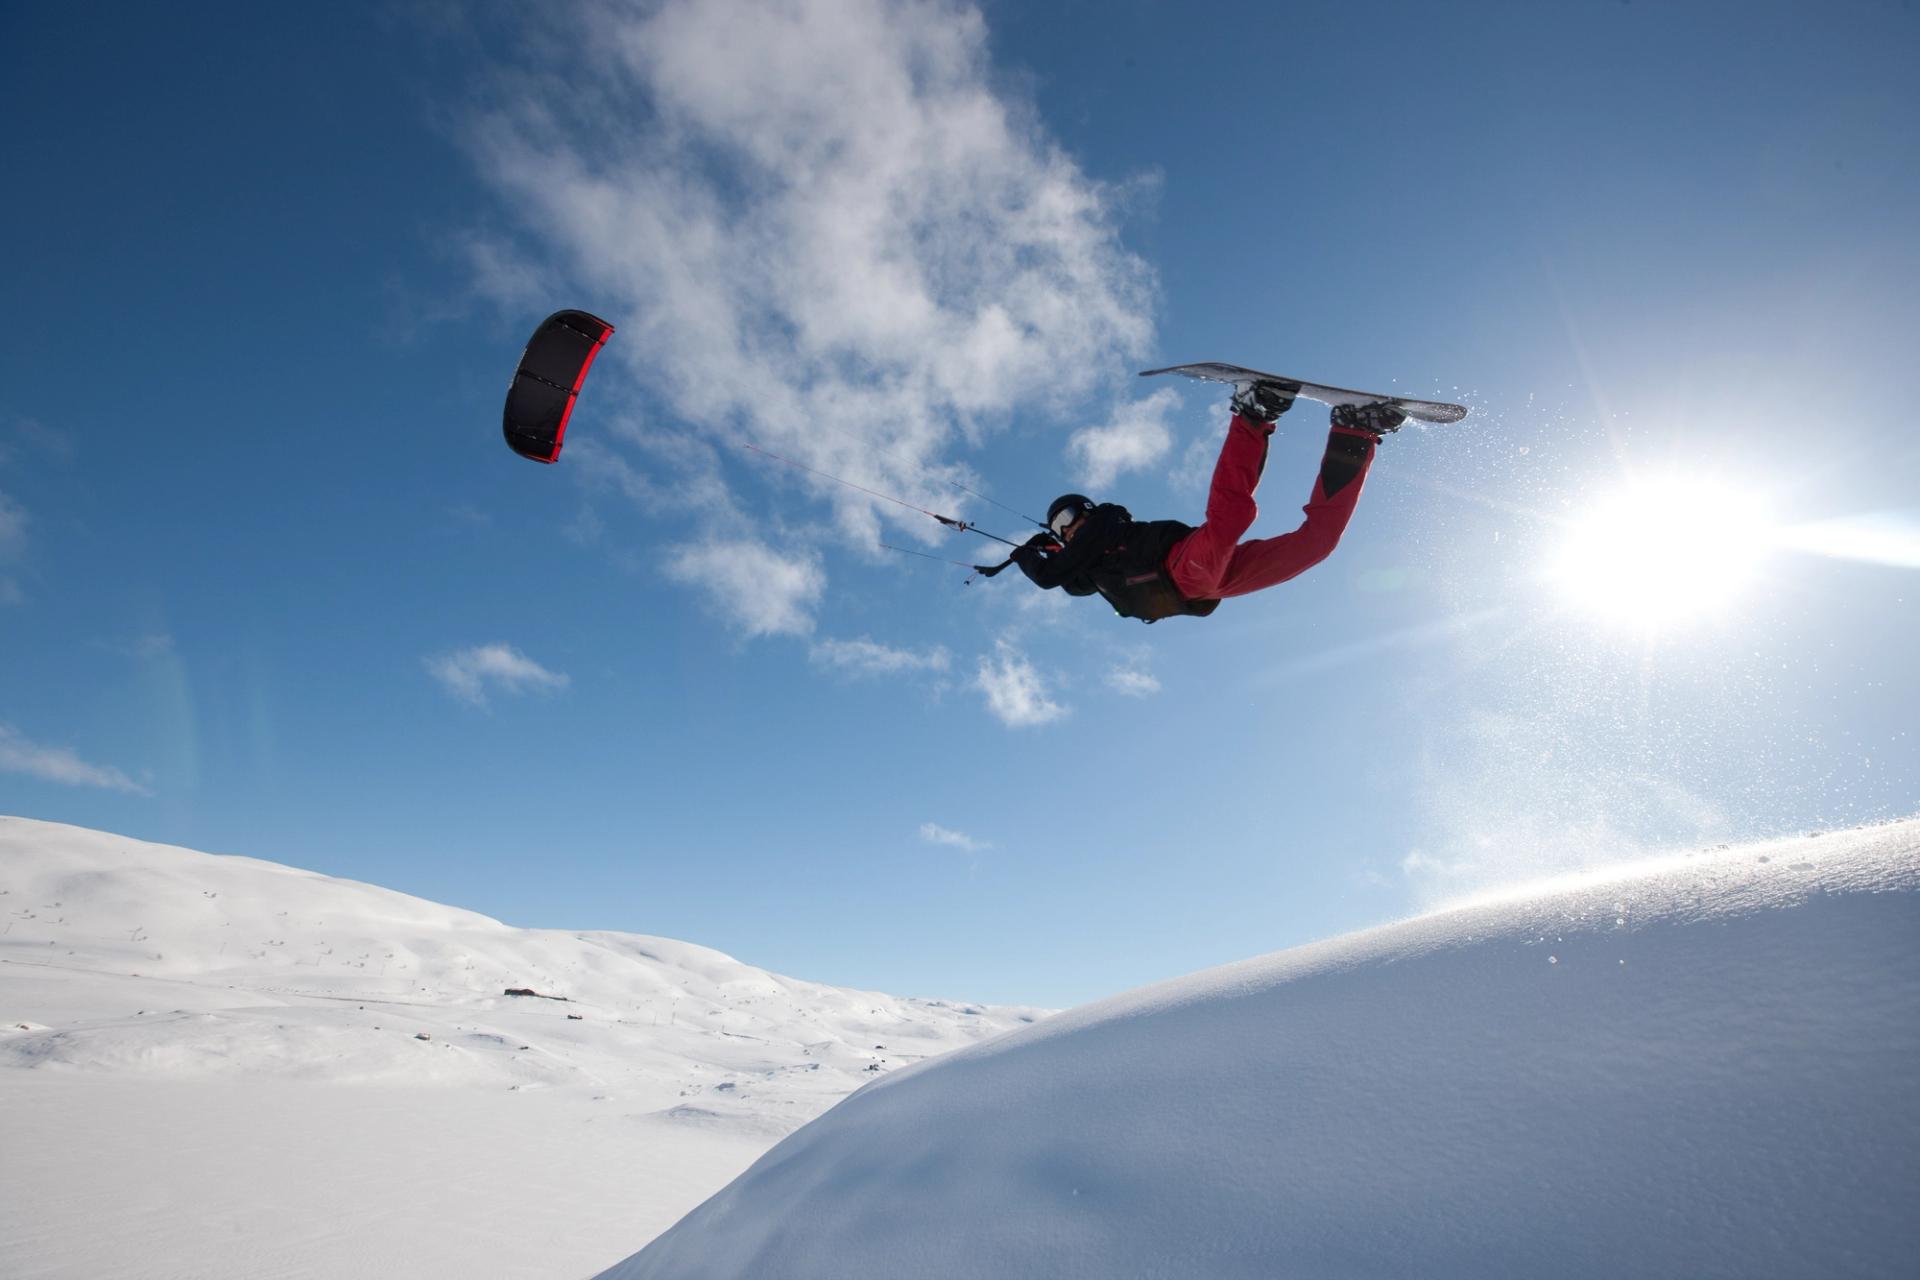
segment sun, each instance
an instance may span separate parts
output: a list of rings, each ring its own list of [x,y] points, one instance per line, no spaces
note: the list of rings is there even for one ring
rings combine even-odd
[[[1564,599],[1583,613],[1609,625],[1644,632],[1663,631],[1724,617],[1753,581],[1773,537],[1765,506],[1758,495],[1694,479],[1659,477],[1638,480],[1602,500],[1571,521],[1546,575]]]

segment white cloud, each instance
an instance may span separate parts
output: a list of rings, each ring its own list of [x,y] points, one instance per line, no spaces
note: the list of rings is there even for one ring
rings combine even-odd
[[[997,643],[995,656],[980,659],[975,685],[985,696],[989,710],[1004,723],[1012,727],[1029,727],[1047,723],[1066,715],[1066,708],[1051,700],[1044,681],[1034,666],[1005,640]]]
[[[1157,677],[1148,672],[1134,668],[1117,666],[1108,670],[1105,683],[1113,690],[1127,696],[1146,697],[1160,691],[1161,685]]]
[[[864,638],[856,640],[825,640],[814,645],[810,651],[810,659],[817,664],[838,671],[860,676],[875,676],[919,672],[945,672],[950,666],[951,656],[944,647],[936,646],[923,652],[892,648]]]
[[[119,769],[91,764],[83,760],[70,749],[44,746],[31,742],[9,726],[0,723],[0,772],[13,772],[69,785],[97,787],[151,796],[151,791],[135,782]]]
[[[1145,469],[1159,463],[1170,449],[1174,435],[1166,419],[1179,407],[1179,395],[1170,389],[1162,389],[1145,399],[1117,405],[1108,423],[1079,431],[1069,440],[1068,453],[1075,459],[1082,482],[1096,488],[1106,485],[1125,472]]]
[[[508,644],[493,644],[464,649],[426,659],[427,670],[456,696],[475,705],[486,706],[488,690],[517,694],[533,691],[564,689],[571,682],[568,676],[547,670]]]
[[[809,633],[814,627],[811,610],[824,592],[826,576],[810,552],[785,553],[761,543],[734,538],[676,548],[665,565],[668,575],[676,580],[705,591],[724,616],[750,636]]]
[[[991,847],[988,843],[978,841],[964,833],[944,827],[932,822],[927,822],[920,825],[920,838],[927,843],[957,848],[968,851],[977,851]]]
[[[843,538],[870,545],[886,521],[916,533],[933,531],[926,518],[816,477],[730,453],[748,439],[799,463],[955,516],[968,514],[947,481],[979,482],[954,456],[1013,415],[1079,413],[1152,345],[1153,274],[1118,238],[1118,217],[1129,193],[1090,179],[1041,129],[1030,107],[997,93],[981,11],[950,0],[666,0],[660,3],[573,6],[575,26],[524,48],[552,50],[554,66],[518,66],[495,83],[494,107],[468,131],[474,162],[518,215],[525,235],[516,249],[498,238],[477,241],[474,270],[481,285],[512,298],[529,278],[514,264],[538,257],[537,279],[577,279],[587,302],[620,328],[594,377],[644,385],[651,420],[608,430],[606,417],[577,417],[568,460],[594,446],[644,458],[644,467],[593,459],[604,478],[646,505],[747,472],[831,503]],[[759,631],[805,630],[791,607],[747,612]],[[761,497],[697,503],[717,531],[737,507],[765,510]],[[706,453],[657,447],[691,425],[706,435]],[[604,382],[592,390],[603,407],[619,399]],[[1122,457],[1118,436],[1095,452]]]

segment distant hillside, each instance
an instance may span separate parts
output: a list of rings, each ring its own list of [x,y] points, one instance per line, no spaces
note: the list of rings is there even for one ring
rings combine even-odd
[[[1036,1020],[1041,1013],[835,988],[772,974],[698,945],[635,934],[516,929],[484,916],[375,887],[244,857],[217,856],[18,817],[0,822],[0,1067],[204,1077],[281,1078],[526,1089],[573,1085],[621,1092],[695,1123],[783,1133],[877,1075]]]

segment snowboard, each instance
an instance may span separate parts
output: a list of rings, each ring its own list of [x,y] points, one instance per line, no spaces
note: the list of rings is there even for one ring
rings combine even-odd
[[[1299,385],[1298,396],[1334,405],[1391,404],[1415,420],[1431,423],[1450,423],[1460,421],[1469,413],[1465,407],[1449,403],[1416,399],[1380,393],[1339,388],[1219,362],[1200,362],[1144,371],[1139,376],[1177,374],[1197,379],[1243,386],[1256,381],[1269,381]]]

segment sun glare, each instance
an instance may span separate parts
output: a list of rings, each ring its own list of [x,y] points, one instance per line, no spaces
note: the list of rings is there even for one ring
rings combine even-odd
[[[1572,521],[1547,576],[1571,605],[1611,625],[1649,633],[1722,617],[1752,581],[1772,539],[1764,506],[1757,497],[1699,481],[1664,478],[1639,481],[1603,500]]]

